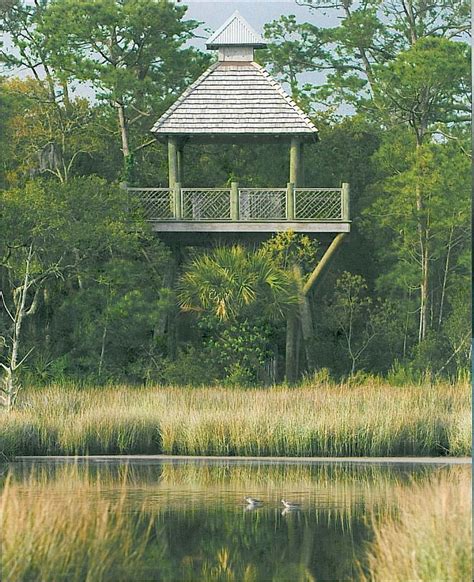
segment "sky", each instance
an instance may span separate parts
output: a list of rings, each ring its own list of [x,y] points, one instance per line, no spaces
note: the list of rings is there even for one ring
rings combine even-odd
[[[196,35],[204,38],[194,38],[191,44],[202,50],[206,50],[205,43],[210,34],[224,23],[234,11],[238,11],[258,33],[263,33],[263,25],[284,15],[294,14],[298,22],[312,22],[320,26],[334,26],[337,21],[331,20],[319,12],[313,11],[306,7],[298,5],[295,0],[240,0],[236,1],[232,0],[177,0],[177,3],[188,7],[185,18],[203,22],[196,30]],[[308,73],[301,77],[302,81],[307,82],[320,83],[324,81],[324,77],[319,74]],[[84,85],[76,89],[76,94],[82,95],[91,98],[94,92],[88,87]],[[8,38],[3,37],[5,50],[9,48]],[[16,71],[17,76],[24,77],[28,72]],[[34,0],[27,0],[31,4]]]
[[[227,0],[216,0],[212,1],[200,0],[188,0],[184,5],[188,6],[187,17],[205,22],[198,31],[204,36],[206,27],[213,31],[223,24],[234,11],[238,10],[241,14],[257,32],[263,32],[263,25],[277,19],[282,15],[294,14],[300,22],[309,21],[322,26],[334,23],[320,13],[318,14],[307,7],[300,6],[293,0],[276,1],[264,0],[243,0],[239,1]],[[197,39],[194,44],[204,49],[205,41]]]

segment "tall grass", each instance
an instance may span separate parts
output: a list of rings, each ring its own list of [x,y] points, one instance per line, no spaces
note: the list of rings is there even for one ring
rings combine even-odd
[[[0,449],[5,455],[155,453],[199,455],[347,456],[438,455],[469,455],[471,450],[470,411],[470,389],[468,383],[395,387],[373,383],[362,386],[329,385],[295,388],[250,389],[150,387],[140,388],[121,386],[102,388],[84,388],[61,386],[24,390],[18,409],[0,418]]]
[[[1,569],[3,582],[21,582],[27,580],[82,582],[100,582],[104,580],[131,580],[149,542],[154,526],[153,517],[125,512],[126,490],[114,502],[102,498],[100,488],[85,481],[73,480],[70,472],[62,483],[61,497],[54,496],[49,483],[34,482],[27,489],[8,479],[2,493],[0,504],[0,520],[2,535]],[[69,485],[71,489],[69,497],[65,490]],[[93,494],[94,502],[89,502]]]
[[[375,526],[375,536],[368,555],[368,572],[361,578],[367,582],[377,582],[383,580],[394,582],[406,582],[410,580],[431,582],[442,581],[469,582],[472,578],[471,547],[472,532],[471,509],[471,486],[468,472],[451,473],[443,475],[427,484],[416,484],[411,489],[400,488],[395,492],[396,514],[390,518],[386,517]]]

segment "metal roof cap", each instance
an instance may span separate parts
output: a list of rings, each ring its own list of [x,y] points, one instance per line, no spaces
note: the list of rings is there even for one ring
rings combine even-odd
[[[225,46],[251,46],[255,48],[266,48],[267,44],[260,34],[255,31],[246,20],[242,17],[238,11],[235,11],[222,26],[215,31],[208,39],[206,45],[208,49],[216,49]]]

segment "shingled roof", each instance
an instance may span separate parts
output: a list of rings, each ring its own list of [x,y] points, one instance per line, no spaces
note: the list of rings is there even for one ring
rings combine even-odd
[[[210,45],[223,51],[222,47],[232,46],[229,50],[238,51],[227,60],[226,52],[220,52],[220,60],[205,71],[178,99],[162,116],[151,130],[158,139],[165,139],[169,136],[184,137],[197,142],[210,142],[217,139],[232,141],[237,137],[250,137],[268,141],[284,138],[288,139],[298,136],[302,140],[313,141],[317,139],[317,130],[309,118],[265,69],[252,60],[252,49],[247,48],[258,46],[257,42],[262,40],[239,15],[234,14],[209,40]],[[235,61],[235,54],[239,55],[243,60]],[[244,47],[241,53],[239,47]]]

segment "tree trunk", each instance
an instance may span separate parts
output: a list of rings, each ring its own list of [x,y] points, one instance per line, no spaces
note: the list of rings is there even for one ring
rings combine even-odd
[[[294,265],[294,272],[298,283],[299,297],[299,312],[305,353],[307,366],[307,370],[310,374],[316,367],[316,363],[314,347],[314,332],[312,312],[308,295],[303,292],[303,285],[301,269],[298,265]]]
[[[420,300],[419,333],[418,340],[420,344],[426,337],[428,329],[428,318],[430,310],[429,301],[430,269],[429,260],[430,262],[429,247],[429,232],[427,220],[425,213],[425,206],[421,183],[421,176],[417,175],[416,179],[417,181],[415,188],[416,202],[416,206],[418,214],[418,227],[420,250]],[[421,129],[417,135],[416,157],[417,173],[419,174],[421,150],[423,139],[423,132]]]
[[[128,131],[124,107],[122,103],[116,102],[116,104],[118,115],[119,124],[122,146],[122,151],[125,160],[130,156],[130,152],[128,138]]]
[[[14,304],[15,310],[13,316],[9,311],[8,313],[12,319],[13,327],[11,339],[11,345],[10,356],[8,360],[8,364],[2,364],[5,374],[3,381],[2,391],[3,395],[3,403],[8,411],[13,407],[20,388],[16,376],[16,372],[21,363],[18,363],[18,356],[19,352],[21,331],[23,320],[26,314],[26,300],[29,287],[30,287],[29,274],[31,262],[33,255],[33,248],[30,246],[28,253],[24,278],[21,287],[14,291]]]
[[[438,318],[438,326],[440,330],[442,324],[444,307],[444,303],[446,291],[447,281],[450,264],[450,258],[452,247],[453,236],[454,226],[452,226],[450,230],[450,234],[448,244],[443,276],[443,280],[441,294],[439,311]]]
[[[286,331],[286,344],[285,367],[285,381],[290,384],[295,382],[296,378],[296,341],[298,325],[296,314],[292,313],[287,314]]]

